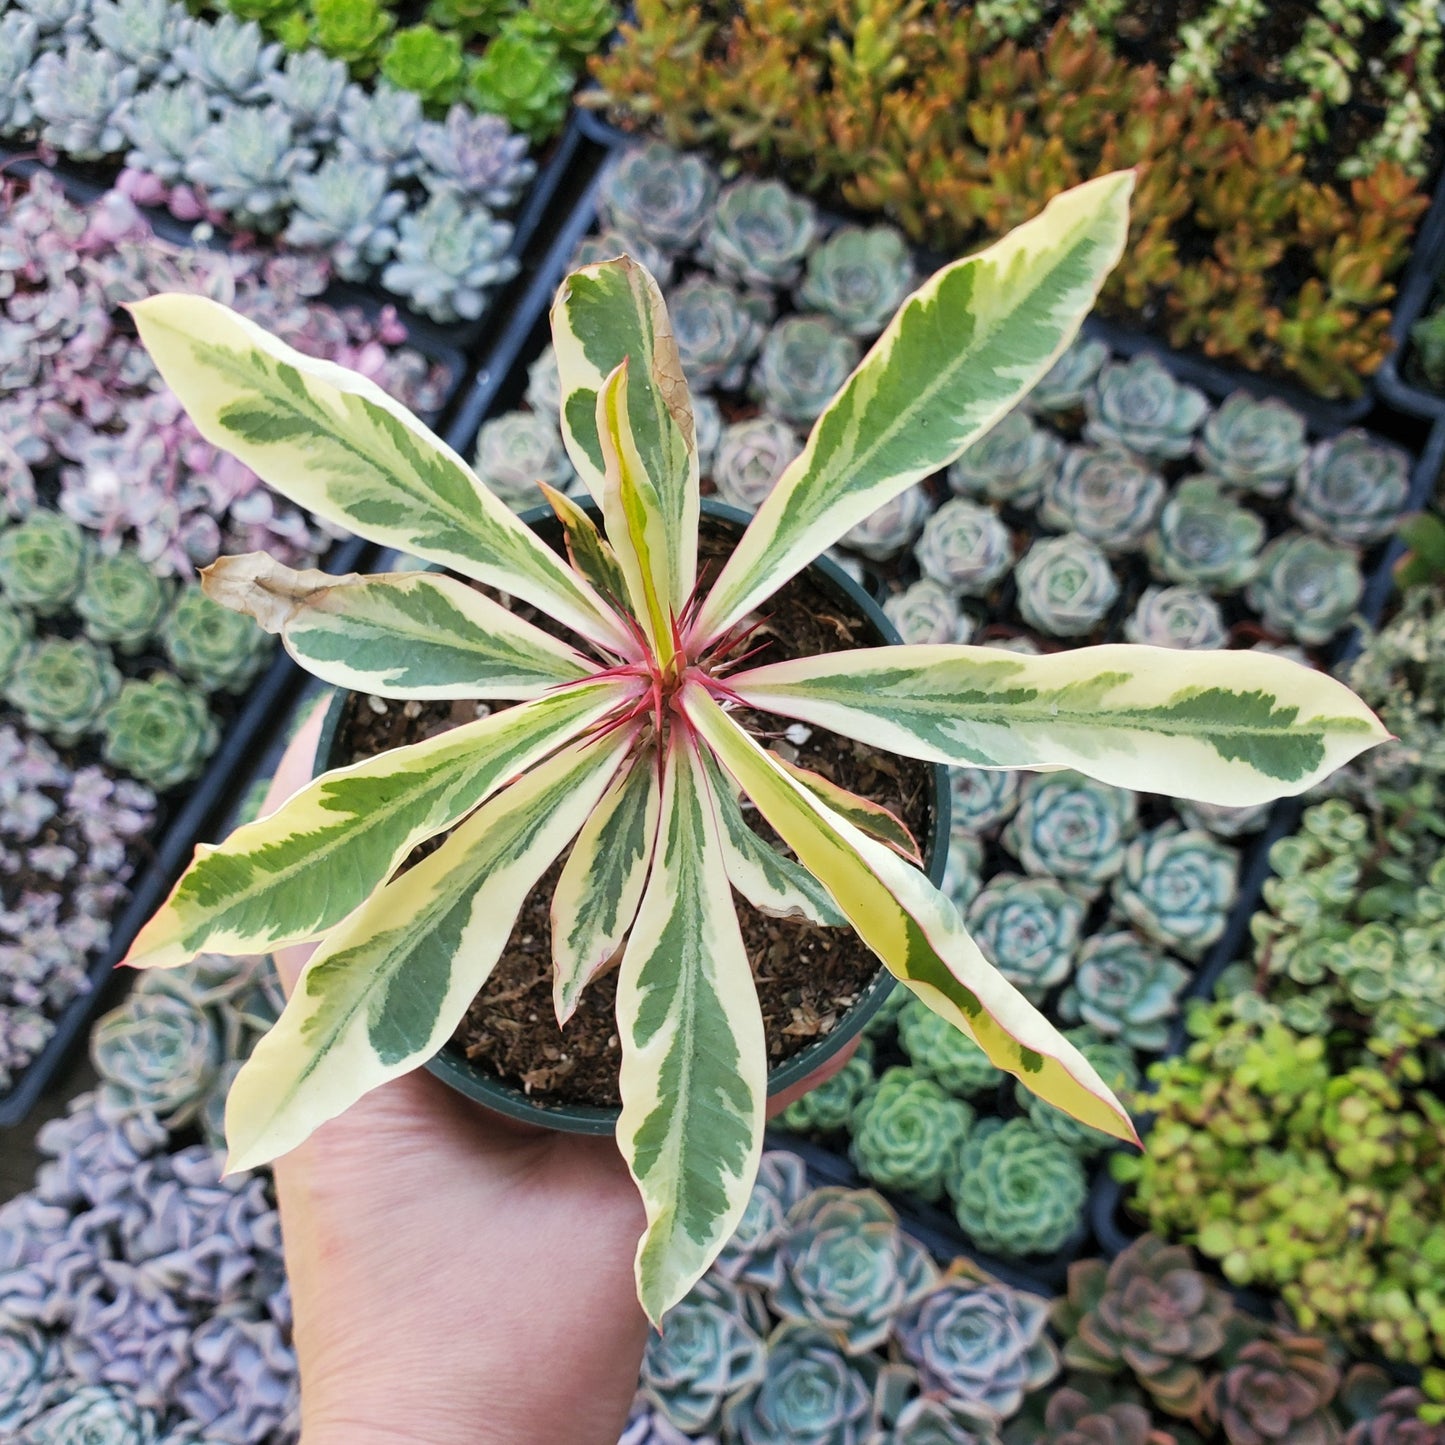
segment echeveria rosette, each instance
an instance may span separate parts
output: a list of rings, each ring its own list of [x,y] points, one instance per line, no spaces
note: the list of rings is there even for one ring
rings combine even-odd
[[[788,1215],[807,1192],[807,1172],[802,1159],[786,1150],[771,1150],[764,1153],[744,1211],[736,1230],[724,1245],[713,1264],[713,1273],[723,1279],[772,1288],[782,1279],[781,1249],[789,1232]]]
[[[1194,446],[1194,456],[1203,467],[1229,485],[1270,498],[1282,496],[1307,456],[1305,419],[1285,402],[1274,398],[1258,399],[1243,391],[1236,391],[1208,416]]]
[[[1110,360],[1110,350],[1104,342],[1079,336],[1065,350],[1051,368],[1027,396],[1024,404],[1031,412],[1067,413],[1083,406],[1084,400],[1102,369]]]
[[[1050,878],[1027,877],[1002,872],[991,878],[970,905],[966,916],[969,927],[985,956],[1032,1002],[1039,1003],[1050,989],[1070,976],[1087,905]]]
[[[849,1154],[862,1176],[884,1188],[905,1191],[932,1203],[940,1199],[960,1148],[973,1122],[973,1109],[947,1093],[929,1078],[908,1068],[896,1067],[886,1070],[862,1098],[854,1111]]]
[[[802,449],[802,444],[795,429],[776,417],[764,415],[731,423],[723,429],[712,468],[714,484],[720,499],[751,512],[758,508]]]
[[[763,341],[752,378],[752,391],[762,404],[787,421],[803,426],[813,423],[859,362],[859,342],[821,315],[788,316],[771,328]]]
[[[765,327],[758,305],[726,283],[698,272],[668,292],[668,306],[674,336],[682,367],[690,385],[700,389],[715,387],[734,390],[742,385],[750,364],[763,343]],[[789,418],[807,421],[812,418]]]
[[[900,1044],[917,1072],[933,1080],[950,1093],[965,1100],[994,1094],[1004,1076],[992,1063],[981,1048],[920,1001],[909,997],[898,1014],[897,1025]]]
[[[108,649],[81,638],[70,640],[54,637],[29,644],[19,655],[4,686],[4,699],[22,715],[27,724],[62,746],[70,746],[99,727],[104,711],[122,687],[121,676]]]
[[[24,1445],[89,1445],[122,1441],[127,1445],[161,1445],[161,1436],[155,1414],[137,1405],[129,1393],[93,1383],[67,1392],[65,1398],[31,1421],[23,1437]]]
[[[1086,1023],[1107,1040],[1117,1040],[1141,1051],[1162,1052],[1168,1043],[1170,1023],[1179,1010],[1179,998],[1189,980],[1189,973],[1174,960],[1142,943],[1134,933],[1124,930],[1089,936],[1080,947],[1073,976],[1060,999],[1059,1013],[1066,1021]]]
[[[974,835],[957,829],[951,829],[948,846],[948,856],[941,888],[961,910],[966,909],[983,886],[984,848],[981,840]]]
[[[1021,507],[1033,506],[1059,466],[1065,450],[1062,441],[1051,432],[1036,426],[1025,411],[1017,408],[1001,419],[989,432],[949,467],[946,480],[957,495],[970,497],[981,496],[995,502]]]
[[[784,1322],[767,1339],[766,1375],[761,1383],[727,1402],[724,1414],[727,1436],[743,1445],[771,1445],[786,1440],[792,1445],[871,1445],[878,1418],[877,1382],[878,1366],[873,1358],[850,1359],[828,1332],[806,1325]]]
[[[1182,482],[1160,512],[1157,530],[1148,537],[1145,547],[1156,575],[1175,583],[1200,586],[1225,593],[1248,583],[1258,571],[1267,528],[1261,517],[1226,494],[1215,479],[1197,475]]]
[[[1186,586],[1151,587],[1143,591],[1132,615],[1124,623],[1124,634],[1127,641],[1143,645],[1189,649],[1221,648],[1228,642],[1228,632],[1219,606],[1207,592]]]
[[[950,770],[950,818],[952,827],[976,835],[984,835],[1008,820],[1017,808],[1021,792],[1021,777],[1017,772],[995,769],[955,767]]]
[[[1144,352],[1128,361],[1111,362],[1104,367],[1083,399],[1086,413],[1085,437],[1098,444],[1113,443],[1144,458],[1176,459],[1189,454],[1195,432],[1207,416],[1210,405],[1201,391],[1175,380],[1156,358]]]
[[[796,279],[818,233],[818,220],[815,206],[777,180],[745,178],[728,185],[719,196],[702,239],[701,257],[718,276],[745,286],[789,288]]]
[[[479,430],[472,464],[481,480],[513,510],[523,511],[541,504],[544,499],[538,483],[566,492],[572,488],[575,474],[555,421],[546,414],[518,410],[487,420]]]
[[[948,1185],[960,1227],[983,1250],[1008,1258],[1053,1253],[1081,1226],[1081,1216],[1088,1191],[1087,1177],[1073,1148],[1026,1118],[1004,1119],[981,1120],[964,1143]]]
[[[57,1343],[54,1338],[30,1323],[20,1320],[0,1320],[0,1428],[12,1439],[17,1438],[23,1426],[41,1412],[53,1397],[59,1382],[61,1367]]]
[[[913,286],[915,279],[911,252],[901,233],[891,226],[879,225],[870,227],[842,226],[807,252],[807,272],[797,290],[797,299],[802,306],[827,314],[848,333],[867,340],[881,330]]]
[[[922,644],[943,644],[967,641],[973,630],[973,620],[961,610],[952,591],[930,578],[923,578],[885,600],[882,609],[905,643]]]
[[[1210,944],[1221,935],[1237,890],[1238,855],[1234,849],[1203,832],[1182,828],[1176,822],[1167,822],[1134,840],[1127,850],[1123,869],[1111,885],[1115,905],[1149,938],[1193,961],[1201,959]]]
[[[1204,1417],[1217,1423],[1228,1442],[1293,1445],[1331,1445],[1338,1436],[1338,1426],[1330,1406],[1339,1384],[1339,1372],[1328,1340],[1276,1331],[1267,1338],[1254,1340],[1231,1352],[1227,1369],[1211,1378],[1204,1404]]]
[[[556,1006],[563,1019],[596,969],[616,955],[622,1109],[616,1131],[649,1220],[635,1261],[640,1298],[654,1321],[693,1286],[744,1214],[761,1149],[768,1060],[760,1010],[730,891],[846,920],[911,991],[977,1040],[992,1062],[1096,1126],[1130,1137],[1123,1111],[1084,1061],[980,955],[951,904],[896,847],[896,824],[785,766],[741,727],[734,703],[800,720],[824,710],[842,733],[938,762],[1083,769],[1104,781],[1150,787],[1187,778],[1192,793],[1229,803],[1303,787],[1380,736],[1379,723],[1333,680],[1289,668],[1281,696],[1276,661],[1251,654],[1203,659],[1116,649],[1031,658],[978,648],[874,648],[795,662],[740,666],[749,619],[791,578],[857,524],[944,467],[1010,409],[1064,348],[1125,241],[1128,176],[1109,176],[1064,194],[1006,240],[936,274],[907,303],[830,404],[706,591],[696,587],[700,479],[686,385],[661,293],[639,266],[623,257],[569,275],[552,310],[565,445],[604,522],[558,495],[567,555],[546,548],[437,438],[368,380],[306,358],[205,298],[165,295],[132,308],[145,345],[201,432],[313,515],[507,594],[557,621],[556,636],[454,577],[428,572],[349,578],[294,572],[257,553],[209,568],[208,593],[257,617],[307,668],[333,685],[383,697],[515,702],[434,737],[321,777],[196,861],[131,950],[134,964],[175,967],[197,951],[258,953],[305,939],[320,943],[281,1017],[236,1077],[226,1115],[233,1166],[252,1167],[288,1150],[371,1088],[420,1065],[444,1044],[495,964],[523,901],[570,842],[552,903]],[[736,787],[778,835],[790,857],[743,836]],[[1215,724],[1243,692],[1258,702],[1220,747]],[[419,841],[452,833],[413,869],[391,876]]]
[[[1119,583],[1103,551],[1089,540],[1074,532],[1035,541],[1015,567],[1016,605],[1025,622],[1051,636],[1069,638],[1086,636],[1102,624],[1119,595]]]
[[[932,504],[926,490],[919,485],[898,494],[850,527],[840,540],[843,545],[875,561],[886,561],[905,549],[911,544],[932,511]]]
[[[1059,1373],[1059,1354],[1046,1333],[1049,1305],[1045,1298],[1002,1284],[962,1257],[946,1270],[938,1287],[901,1318],[895,1332],[899,1355],[917,1370],[924,1395],[940,1401],[961,1416],[996,1425],[1016,1412],[1026,1394],[1043,1386]]]
[[[1004,1445],[1181,1445],[1174,1433],[1158,1429],[1147,1408],[1130,1400],[1097,1401],[1084,1391],[1067,1385],[1048,1393],[1046,1403],[1040,1400],[1006,1428],[1003,1435]]]
[[[1053,878],[1090,894],[1118,873],[1123,865],[1125,846],[1137,828],[1137,796],[1133,791],[1101,784],[1077,774],[1065,772],[1034,776],[1024,779],[1019,808],[1005,829],[1001,839],[1030,875]]]
[[[781,1252],[783,1279],[769,1292],[768,1303],[781,1319],[819,1327],[835,1337],[849,1355],[863,1355],[886,1344],[895,1318],[933,1288],[938,1273],[926,1249],[901,1231],[896,1214],[879,1195],[870,1191],[822,1187],[796,1205],[789,1218],[789,1234]]]
[[[708,224],[721,186],[713,167],[700,155],[679,152],[659,142],[624,148],[609,165],[598,192],[598,209],[605,223],[625,233],[635,229],[650,243],[670,253],[686,252],[700,240]]]
[[[1364,579],[1355,550],[1307,533],[1287,533],[1271,542],[1260,557],[1256,575],[1246,591],[1246,599],[1270,627],[1307,645],[1320,645],[1329,641],[1349,619],[1364,593]]]
[[[124,1003],[99,1019],[91,1033],[90,1058],[101,1080],[106,1107],[117,1114],[147,1110],[171,1128],[185,1124],[202,1107],[222,1061],[222,1042],[207,1008],[174,990],[135,990]]]
[[[1091,448],[1075,447],[1045,477],[1039,511],[1040,518],[1048,527],[1077,533],[1112,555],[1133,551],[1153,526],[1167,495],[1163,478],[1128,452],[1116,447]]]
[[[927,521],[913,551],[924,576],[962,596],[983,596],[990,592],[1012,566],[1013,548],[1009,529],[992,509],[957,497],[943,504]]]
[[[691,1435],[706,1433],[718,1423],[725,1400],[743,1389],[760,1384],[766,1371],[764,1342],[751,1327],[736,1296],[737,1286],[709,1277],[706,1290],[698,1286],[666,1314],[660,1331],[650,1335],[642,1363],[639,1390],[674,1427]]]
[[[1410,462],[1406,453],[1355,428],[1315,444],[1296,473],[1289,511],[1301,525],[1335,543],[1360,547],[1381,540],[1395,528],[1407,506],[1410,488]]]
[[[1053,1323],[1064,1340],[1064,1358],[1069,1367],[1093,1375],[1133,1377],[1159,1408],[1178,1418],[1198,1417],[1205,1401],[1206,1373],[1202,1365],[1220,1352],[1226,1342],[1226,1326],[1233,1309],[1228,1293],[1197,1268],[1190,1250],[1148,1234],[1127,1247],[1111,1262],[1080,1260],[1069,1266],[1067,1295],[1054,1303]]]

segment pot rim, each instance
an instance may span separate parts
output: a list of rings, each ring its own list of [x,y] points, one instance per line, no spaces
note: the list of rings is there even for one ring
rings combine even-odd
[[[424,1064],[428,1072],[473,1101],[516,1121],[560,1131],[596,1135],[613,1135],[620,1110],[614,1107],[550,1103],[538,1100],[466,1060],[448,1044]],[[822,1067],[859,1034],[897,985],[893,977],[881,963],[877,974],[829,1032],[768,1071],[768,1096],[776,1097]],[[804,568],[856,608],[887,645],[901,644],[902,638],[872,596],[826,554]],[[935,886],[940,885],[947,865],[950,801],[947,767],[934,763],[933,823],[924,846],[925,872]],[[349,691],[337,687],[328,703],[315,757],[329,767]],[[701,516],[746,527],[754,515],[710,498],[702,498]],[[541,523],[557,523],[551,508],[543,505],[521,514],[519,520],[535,530]],[[596,519],[601,510],[587,498],[581,507]]]

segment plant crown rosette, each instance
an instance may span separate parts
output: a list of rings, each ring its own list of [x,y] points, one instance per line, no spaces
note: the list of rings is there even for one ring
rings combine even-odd
[[[582,267],[561,285],[552,313],[566,448],[605,525],[553,491],[569,556],[548,549],[429,430],[362,376],[302,356],[218,304],[196,296],[156,296],[132,308],[144,344],[201,431],[316,515],[454,572],[341,577],[290,570],[262,554],[223,559],[206,574],[209,595],[254,616],[324,682],[381,697],[515,702],[441,735],[317,777],[271,815],[202,850],[130,951],[134,966],[174,967],[198,952],[249,953],[320,940],[282,1016],[235,1079],[226,1114],[232,1168],[250,1168],[287,1151],[374,1086],[420,1065],[444,1045],[496,962],[524,900],[570,842],[552,904],[557,1015],[565,1022],[588,979],[617,954],[621,1110],[615,1133],[647,1210],[635,1267],[640,1300],[655,1321],[698,1280],[742,1217],[762,1148],[768,1070],[761,1014],[730,893],[851,925],[896,977],[1043,1098],[1114,1136],[1133,1137],[1126,1114],[1087,1062],[978,952],[953,905],[926,880],[912,839],[889,814],[783,762],[740,726],[737,706],[784,715],[929,762],[1002,768],[1067,766],[1106,781],[1236,805],[1303,789],[1385,735],[1377,719],[1339,683],[1276,657],[1108,647],[1034,657],[957,645],[879,647],[760,666],[746,655],[757,609],[854,525],[950,463],[1014,405],[1067,347],[1124,244],[1131,176],[1119,172],[1072,190],[996,245],[942,269],[915,291],[823,412],[708,590],[697,587],[699,476],[689,395],[657,283],[629,257]],[[549,634],[458,578],[496,588],[566,627],[574,642]],[[762,845],[742,817],[739,788],[798,860]],[[416,867],[392,876],[417,843],[452,830]]]

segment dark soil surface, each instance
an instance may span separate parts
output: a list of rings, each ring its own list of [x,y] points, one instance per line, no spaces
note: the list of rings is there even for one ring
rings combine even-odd
[[[557,1024],[552,999],[550,900],[564,860],[560,858],[528,897],[497,967],[460,1025],[450,1047],[534,1097],[555,1104],[617,1106],[620,1047],[614,1017],[616,974],[609,971],[591,984],[564,1030]],[[852,931],[763,915],[733,895],[761,1001],[771,1063],[780,1063],[832,1029],[878,972],[878,961]],[[787,719],[739,714],[782,755],[897,813],[922,843],[932,822],[932,770],[923,763],[882,753],[817,729],[795,746],[782,736]],[[766,619],[753,644],[767,646],[758,662],[877,644],[858,610],[809,580],[796,578],[763,608]],[[340,731],[333,766],[436,735],[479,714],[475,702],[402,703],[352,695]],[[729,544],[704,540],[705,565],[717,566]],[[441,844],[438,838],[416,850],[405,867]],[[776,842],[766,825],[753,818],[759,832]]]

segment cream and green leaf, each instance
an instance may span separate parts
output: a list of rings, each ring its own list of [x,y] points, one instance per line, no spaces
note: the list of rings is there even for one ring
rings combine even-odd
[[[595,808],[626,752],[627,739],[616,736],[571,745],[485,805],[458,827],[439,849],[374,893],[331,934],[306,966],[280,1018],[242,1067],[227,1098],[226,1125],[230,1169],[250,1169],[290,1150],[373,1088],[420,1065],[443,1045],[492,971],[529,892]]]
[[[638,1295],[655,1321],[700,1278],[742,1215],[759,1162],[769,1055],[732,889],[765,911],[850,927],[910,989],[1043,1098],[1121,1139],[1132,1137],[1126,1114],[1081,1055],[982,957],[952,904],[924,877],[916,838],[887,808],[768,753],[729,709],[752,707],[925,760],[993,767],[1074,768],[1107,781],[1232,804],[1296,792],[1385,735],[1376,719],[1335,682],[1272,656],[1109,647],[1035,658],[968,647],[873,648],[752,668],[737,660],[748,614],[853,524],[954,457],[1008,411],[1070,341],[1124,242],[1130,177],[1121,173],[1073,189],[996,246],[941,271],[914,293],[830,406],[706,597],[695,599],[698,475],[691,409],[664,305],[651,276],[628,259],[587,267],[565,283],[552,313],[567,447],[598,505],[547,492],[568,544],[565,558],[521,527],[448,448],[367,380],[300,355],[224,308],[195,297],[158,297],[134,308],[143,339],[203,434],[317,514],[532,605],[575,635],[562,641],[451,576],[326,577],[255,557],[221,562],[207,578],[212,595],[261,619],[312,673],[363,693],[511,704],[432,738],[320,775],[274,812],[198,855],[126,960],[139,967],[174,967],[200,952],[249,953],[320,939],[291,1003],[237,1080],[227,1117],[233,1164],[256,1165],[290,1148],[362,1094],[439,1050],[500,955],[523,902],[569,845],[551,901],[555,1011],[565,1023],[590,980],[616,963],[621,1103],[616,1137],[645,1203],[647,1226],[635,1259]],[[439,848],[405,868],[416,845],[447,833]]]
[[[657,851],[648,885],[620,966],[616,1009],[622,1046],[618,1143],[642,1195],[648,1222],[635,1259],[639,1299],[654,1323],[690,1289],[734,1231],[746,1207],[761,1153],[766,1099],[767,1055],[761,1011],[723,865],[720,824],[701,760],[679,731],[674,731],[666,760]]]
[[[311,673],[338,687],[397,699],[529,699],[591,675],[593,665],[572,647],[517,616],[469,585],[442,575],[420,572],[368,577],[293,570],[261,553],[220,559],[202,573],[203,586],[211,599],[252,616],[266,630],[280,635],[289,653]]]
[[[1316,669],[1253,651],[1198,651],[1110,644],[1035,656],[961,645],[918,645],[874,648],[784,662],[739,673],[730,680],[734,693],[752,706],[796,718],[907,756],[954,765],[1022,768],[1067,767],[1112,784],[1224,805],[1248,805],[1303,791],[1389,734],[1372,712],[1342,684]]]
[[[246,318],[202,296],[172,294],[152,297],[129,307],[141,338],[163,378],[206,440],[234,455],[290,501],[371,541],[408,552],[523,598],[594,643],[630,650],[630,637],[589,585],[540,542],[445,443],[370,380],[335,364],[311,358],[280,341]]]
[[[1121,170],[1055,196],[1040,214],[976,255],[943,268],[911,295],[814,425],[804,451],[785,469],[705,601],[698,623],[704,631],[721,631],[750,612],[851,528],[914,484],[947,466],[1013,407],[1064,351],[1124,248],[1134,173]]]

